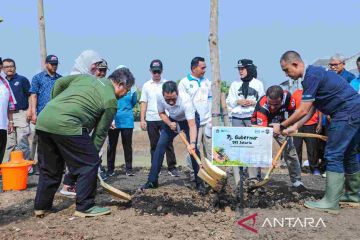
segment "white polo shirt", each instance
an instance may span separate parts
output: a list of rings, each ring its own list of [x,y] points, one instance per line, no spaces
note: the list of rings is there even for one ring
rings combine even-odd
[[[162,94],[162,84],[168,80],[162,79],[158,82],[155,82],[152,78],[148,81],[144,83],[141,94],[140,102],[145,102],[147,103],[147,107],[145,119],[147,121],[161,121],[161,119],[158,113],[157,102],[157,96]]]
[[[174,106],[167,104],[161,93],[157,97],[157,101],[158,113],[166,112],[167,111],[170,118],[171,118],[176,121],[182,121],[186,120],[195,119],[195,109],[191,100],[186,94],[180,93],[178,94],[177,100]]]
[[[181,80],[178,86],[179,92],[183,92],[187,93],[192,100],[194,106],[200,117],[200,125],[204,125],[210,121],[211,121],[211,101],[212,101],[211,82],[206,78],[196,78],[189,73],[186,77]]]

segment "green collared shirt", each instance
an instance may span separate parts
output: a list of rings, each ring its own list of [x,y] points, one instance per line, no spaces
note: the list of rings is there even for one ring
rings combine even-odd
[[[52,99],[38,116],[35,129],[55,134],[73,136],[81,135],[84,128],[89,132],[93,129],[92,139],[97,150],[100,150],[106,138],[108,130],[115,115],[117,110],[117,101],[114,88],[111,81],[106,78],[96,78],[90,75],[71,75],[57,80],[52,91]]]

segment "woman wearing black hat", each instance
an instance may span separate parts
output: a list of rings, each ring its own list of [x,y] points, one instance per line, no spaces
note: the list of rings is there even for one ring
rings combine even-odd
[[[233,81],[230,87],[228,96],[226,100],[228,108],[231,113],[232,119],[232,126],[241,127],[251,127],[251,116],[254,111],[255,106],[258,100],[265,94],[263,84],[260,80],[256,79],[257,75],[257,67],[254,65],[252,60],[246,59],[241,59],[238,62],[237,68],[239,69],[240,80]],[[257,178],[257,172],[256,168],[248,168],[249,178]],[[234,168],[235,179],[238,183],[239,179],[238,168]]]

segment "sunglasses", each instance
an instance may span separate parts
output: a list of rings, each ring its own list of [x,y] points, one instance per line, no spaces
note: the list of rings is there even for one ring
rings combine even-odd
[[[101,72],[107,72],[107,69],[105,68],[98,68],[98,71]]]
[[[165,97],[165,101],[166,103],[175,102],[177,101],[177,98],[172,98],[166,99]]]
[[[155,70],[151,72],[154,74],[161,74],[161,71],[159,70]]]

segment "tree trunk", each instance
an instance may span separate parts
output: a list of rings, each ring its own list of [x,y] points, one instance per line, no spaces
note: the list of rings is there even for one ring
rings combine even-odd
[[[224,126],[230,126],[229,116],[228,115],[226,101],[226,94],[223,92],[222,91],[220,100],[222,113],[223,116]]]
[[[38,11],[39,29],[40,55],[41,65],[41,69],[44,69],[45,59],[47,55],[46,47],[45,28],[44,7],[43,9],[43,0],[38,0]]]
[[[220,126],[220,92],[221,86],[220,67],[219,60],[218,37],[218,0],[211,0],[210,13],[210,29],[209,40],[210,56],[210,60],[212,68],[212,98],[213,96],[212,105],[212,126]]]

